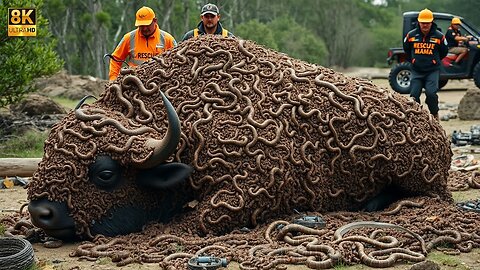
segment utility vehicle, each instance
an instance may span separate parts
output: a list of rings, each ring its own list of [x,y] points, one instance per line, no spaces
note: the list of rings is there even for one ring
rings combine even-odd
[[[434,23],[436,23],[440,31],[445,34],[453,18],[456,17],[461,19],[462,23],[460,30],[463,35],[469,35],[473,37],[466,45],[469,50],[468,55],[462,60],[461,65],[449,66],[456,59],[457,55],[449,53],[442,61],[440,69],[440,73],[439,88],[444,87],[450,79],[473,79],[476,86],[480,88],[480,33],[478,29],[460,16],[444,13],[434,13]],[[389,83],[393,90],[404,95],[410,93],[410,84],[411,78],[410,63],[406,61],[406,55],[402,47],[398,47],[389,49],[387,61],[389,65],[393,64],[389,76]],[[419,11],[411,11],[403,13],[403,29],[402,42],[407,33],[411,30],[417,27],[417,19]]]

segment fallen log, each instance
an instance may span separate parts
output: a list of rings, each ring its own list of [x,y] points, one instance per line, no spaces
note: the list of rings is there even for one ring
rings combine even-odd
[[[38,164],[41,160],[41,158],[0,158],[0,177],[11,176],[20,176],[25,177],[32,176],[34,172],[37,168]]]

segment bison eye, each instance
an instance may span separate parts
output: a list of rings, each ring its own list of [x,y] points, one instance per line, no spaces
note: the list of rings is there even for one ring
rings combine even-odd
[[[110,181],[113,176],[114,176],[114,172],[110,171],[103,171],[98,174],[98,178],[99,178],[104,181]]]
[[[118,162],[112,159],[108,156],[98,156],[95,160],[89,167],[89,177],[90,181],[100,188],[109,191],[113,189],[121,182],[122,178],[122,168]]]
[[[98,185],[99,186],[105,187],[109,187],[116,182],[115,175],[115,173],[111,171],[107,170],[100,172],[97,175],[96,179],[92,179],[94,183]]]

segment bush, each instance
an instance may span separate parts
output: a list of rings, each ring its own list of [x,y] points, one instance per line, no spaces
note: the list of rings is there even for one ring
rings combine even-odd
[[[55,41],[48,30],[48,22],[40,15],[40,8],[43,2],[42,0],[34,0],[30,1],[20,0],[4,0],[2,5],[0,5],[0,61],[1,65],[0,74],[0,107],[17,102],[26,94],[35,90],[29,85],[34,78],[55,73],[62,68],[63,63],[58,57],[54,50],[55,45]],[[36,8],[37,24],[37,33],[36,37],[8,37],[7,30],[8,7],[15,7]]]

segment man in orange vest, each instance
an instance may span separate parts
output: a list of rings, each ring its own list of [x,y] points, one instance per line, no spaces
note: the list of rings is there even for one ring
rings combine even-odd
[[[217,6],[209,3],[203,6],[201,10],[201,21],[196,28],[187,32],[183,37],[182,42],[196,36],[201,35],[210,34],[221,35],[224,37],[235,37],[232,33],[222,27],[221,23],[219,22],[220,16],[219,10]]]
[[[177,42],[172,35],[165,31],[161,30],[157,24],[157,20],[154,11],[150,8],[145,6],[137,10],[135,26],[138,28],[124,35],[112,55],[113,60],[110,61],[110,66],[109,79],[114,80],[117,78],[123,61],[126,61],[130,67],[139,65],[144,62],[161,53],[176,46]]]

